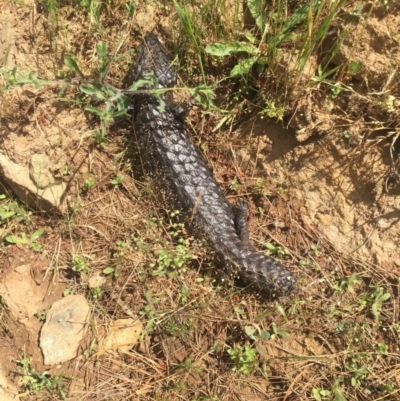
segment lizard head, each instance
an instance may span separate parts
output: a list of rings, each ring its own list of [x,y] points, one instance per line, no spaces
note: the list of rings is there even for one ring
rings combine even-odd
[[[145,78],[146,74],[151,73],[155,75],[157,79],[157,88],[165,88],[174,86],[176,81],[176,71],[172,64],[171,58],[168,55],[155,34],[151,33],[147,33],[138,51],[133,70],[129,75],[128,81],[130,85],[134,82]]]

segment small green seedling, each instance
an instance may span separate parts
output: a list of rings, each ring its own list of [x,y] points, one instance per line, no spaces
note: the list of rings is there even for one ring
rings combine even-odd
[[[118,174],[116,178],[110,181],[111,184],[115,186],[117,186],[121,184],[125,181],[125,176],[123,175]]]
[[[74,272],[78,272],[84,274],[89,274],[91,270],[86,260],[86,259],[93,260],[94,256],[88,256],[76,255],[72,257],[72,262],[73,264],[72,269]]]
[[[257,349],[247,346],[237,346],[235,349],[231,348],[227,350],[228,354],[229,354],[231,359],[236,365],[231,370],[235,371],[239,369],[242,373],[248,374],[254,371],[258,364],[257,357]]]
[[[20,235],[10,235],[6,236],[5,240],[9,243],[12,244],[21,245],[28,244],[32,250],[38,252],[42,249],[40,244],[36,242],[39,238],[39,237],[43,235],[44,231],[44,229],[38,229],[28,238],[25,233],[21,233]]]
[[[281,246],[276,246],[271,243],[266,243],[265,245],[268,250],[269,250],[271,255],[275,257],[280,259],[287,255],[290,255],[290,251],[287,249]]]

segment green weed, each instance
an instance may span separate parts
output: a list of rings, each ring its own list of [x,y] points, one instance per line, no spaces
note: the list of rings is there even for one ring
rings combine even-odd
[[[319,401],[330,398],[331,392],[330,390],[315,388],[313,388],[312,391],[312,395],[315,400]]]
[[[22,378],[22,384],[25,389],[30,392],[35,393],[40,393],[45,390],[49,395],[55,395],[59,397],[64,401],[67,397],[68,392],[66,386],[64,383],[64,375],[60,374],[61,375],[52,376],[46,371],[42,373],[35,371],[32,367],[32,361],[28,358],[24,358],[17,361],[18,367],[18,371]]]
[[[23,223],[25,224],[29,223],[32,212],[26,210],[16,201],[12,200],[4,194],[0,194],[0,225],[4,224],[13,219],[16,223]]]
[[[386,293],[383,287],[377,286],[372,283],[369,287],[370,291],[362,296],[359,301],[360,305],[360,311],[366,306],[370,306],[372,315],[377,319],[382,319],[381,314],[382,307],[384,302],[388,300],[391,296],[391,293]]]
[[[148,223],[165,228],[171,237],[171,239],[158,244],[156,249],[146,244],[138,238],[134,236],[132,237],[137,249],[141,250],[149,258],[157,261],[149,263],[149,266],[152,270],[152,276],[167,276],[173,278],[177,273],[184,271],[186,264],[194,258],[190,252],[190,242],[185,238],[184,238],[186,231],[183,224],[172,221],[166,224],[163,218],[151,218]],[[179,213],[179,211],[169,212],[169,219],[170,217],[173,221]]]
[[[355,75],[359,73],[363,66],[362,62],[357,62],[353,61],[349,63],[349,71],[351,75]]]
[[[190,334],[193,329],[193,324],[189,322],[178,321],[178,319],[174,319],[172,316],[171,318],[167,319],[166,323],[164,327],[166,331],[167,332],[172,335],[183,340],[187,338]]]
[[[67,286],[63,292],[63,296],[66,297],[68,295],[75,294],[76,292],[76,288],[73,286]]]
[[[71,173],[71,166],[67,165],[65,165],[63,170],[63,174],[64,176],[68,176],[71,175],[72,171]]]
[[[91,269],[88,264],[88,261],[92,261],[95,257],[91,255],[81,255],[77,254],[72,257],[72,270],[77,273],[86,274],[90,273]]]
[[[182,238],[179,238],[177,243],[173,249],[160,249],[158,252],[158,258],[157,263],[149,264],[153,269],[152,276],[158,276],[167,275],[172,278],[192,257],[186,244],[186,240]]]
[[[155,329],[161,316],[156,310],[156,306],[161,302],[160,298],[153,296],[152,290],[148,290],[145,292],[145,296],[147,303],[139,313],[139,314],[145,318],[146,322],[146,326],[140,337],[141,342],[147,335],[149,335],[154,332]]]
[[[89,17],[89,30],[98,30],[100,27],[100,22],[101,12],[104,5],[100,0],[80,0],[78,3],[79,5],[87,10]],[[131,6],[130,6],[129,10],[133,7]]]
[[[101,288],[97,287],[96,287],[92,289],[91,288],[91,293],[93,297],[93,298],[97,299],[101,299],[103,297],[104,293],[104,292]]]
[[[117,186],[121,184],[125,181],[126,177],[124,175],[118,174],[116,178],[110,181],[110,182],[113,186]]]
[[[13,206],[12,202],[1,202],[0,205],[0,224],[3,224],[12,218],[16,213],[15,209]],[[0,195],[0,201],[6,199],[6,195],[2,194],[4,195]]]
[[[41,310],[39,310],[33,315],[35,316],[40,320],[38,321],[44,322],[46,321],[48,310],[49,312],[50,307],[48,307]]]
[[[290,255],[290,251],[284,247],[280,246],[276,246],[271,243],[266,243],[265,246],[270,252],[271,255],[277,258],[283,259],[286,255]]]
[[[38,78],[36,72],[32,71],[27,73],[19,73],[16,65],[10,70],[5,70],[4,68],[0,68],[0,74],[4,80],[4,86],[2,89],[3,93],[7,91],[14,87],[21,87],[27,85],[33,85],[37,89],[42,88],[51,84],[51,81]]]
[[[346,290],[350,291],[349,292],[354,294],[354,286],[361,281],[357,278],[357,274],[352,274],[349,278],[345,278],[338,281],[338,283],[334,285],[334,290],[337,294],[341,294]]]
[[[284,117],[285,113],[285,108],[283,104],[272,100],[266,99],[264,94],[260,95],[265,98],[264,99],[264,106],[262,106],[262,111],[261,109],[260,114],[262,117],[265,116],[282,121]]]
[[[88,192],[89,192],[91,188],[95,185],[95,180],[93,179],[87,178],[89,179],[85,179],[83,189],[83,191],[87,193]]]
[[[273,340],[278,337],[285,338],[289,337],[291,335],[283,329],[277,327],[276,323],[272,323],[271,326],[271,331],[262,330],[258,333],[254,326],[245,326],[245,332],[250,339],[255,340],[259,339],[266,340]]]
[[[232,369],[234,371],[239,370],[245,374],[249,374],[253,372],[258,367],[257,350],[258,349],[247,346],[236,346],[235,348],[231,348],[227,350],[228,354],[235,365]]]
[[[206,84],[207,82],[200,49],[195,32],[194,25],[196,20],[194,15],[190,11],[179,4],[178,2],[174,1],[175,8],[180,19],[184,30],[190,39],[194,46],[196,50],[197,57],[203,81],[203,85],[207,86]]]
[[[179,364],[178,363],[178,367],[185,370],[185,371],[192,372],[199,375],[203,373],[202,369],[200,367],[196,366],[196,364],[193,358],[192,357],[188,357],[183,363]]]
[[[116,252],[113,252],[112,256],[115,261],[114,263],[114,267],[107,267],[101,272],[105,275],[112,275],[115,279],[119,277],[118,268],[123,264],[124,260],[125,252],[128,245],[125,241],[118,240],[116,243],[117,248]]]
[[[31,249],[37,252],[41,251],[41,246],[37,241],[43,234],[44,233],[44,229],[38,229],[28,238],[24,232],[23,232],[19,235],[9,235],[5,237],[6,242],[10,243],[11,244],[21,245],[28,244]]]
[[[348,373],[350,374],[351,378],[350,377],[351,386],[361,385],[361,381],[366,377],[368,373],[367,364],[363,363],[361,365],[357,357],[350,357],[347,364],[346,365],[346,369],[348,369]]]
[[[299,5],[288,18],[287,10],[283,2],[277,2],[266,11],[265,2],[258,0],[247,1],[247,6],[255,22],[261,37],[257,37],[249,32],[245,34],[247,41],[233,41],[213,44],[205,48],[205,52],[217,57],[225,57],[235,55],[239,56],[239,61],[230,72],[230,77],[247,76],[254,66],[258,70],[262,70],[279,56],[279,46],[291,41],[297,41],[296,46],[300,51],[298,57],[298,70],[302,71],[311,53],[315,50],[327,33],[333,19],[340,9],[345,0],[328,3],[324,1],[313,0],[307,4]]]
[[[340,379],[336,379],[333,385],[331,390],[325,389],[313,388],[312,391],[312,397],[317,401],[329,400],[336,401],[344,401],[348,400],[344,397],[342,388],[339,385],[343,382],[343,378],[338,378]]]
[[[258,192],[261,194],[265,195],[264,185],[265,181],[265,179],[261,177],[258,177],[256,181],[256,185],[257,191]]]
[[[238,191],[240,185],[239,182],[236,177],[232,180],[230,187],[230,189],[236,192]]]

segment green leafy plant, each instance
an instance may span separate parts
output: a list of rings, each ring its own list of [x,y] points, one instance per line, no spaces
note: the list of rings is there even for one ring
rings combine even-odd
[[[319,245],[317,244],[314,244],[310,245],[310,248],[314,253],[317,258],[321,256],[321,252],[319,248]]]
[[[331,98],[335,98],[339,96],[343,91],[344,89],[339,82],[335,82],[337,83],[332,84],[330,88],[331,92]]]
[[[271,329],[272,331],[269,338],[272,340],[279,336],[279,337],[286,338],[290,336],[290,334],[283,329],[282,328],[278,328],[276,324],[274,323],[271,324]],[[268,334],[265,334],[265,337],[263,338],[268,338]],[[270,333],[268,332],[267,332],[266,333]]]
[[[85,110],[99,117],[101,124],[100,129],[95,131],[93,135],[95,144],[101,145],[105,142],[107,128],[117,117],[128,117],[126,110],[130,104],[130,100],[123,90],[116,88],[104,81],[108,70],[108,64],[113,60],[108,55],[105,42],[99,41],[96,45],[96,54],[98,58],[98,69],[101,77],[97,80],[85,76],[79,67],[77,62],[73,56],[67,55],[64,59],[64,64],[69,70],[62,75],[68,75],[68,78],[55,81],[39,79],[34,71],[27,74],[19,73],[16,66],[11,70],[0,69],[0,75],[4,76],[5,86],[5,91],[15,86],[33,85],[38,89],[42,87],[57,84],[62,86],[60,94],[64,92],[67,86],[73,83],[80,83],[79,90],[78,103],[82,104],[86,103]],[[155,87],[154,79],[147,79],[136,83],[128,90],[132,91],[152,82]],[[96,0],[88,0],[86,5],[92,9],[95,3],[98,5],[93,9],[99,9],[101,3]],[[70,78],[69,76],[74,74],[78,77]]]
[[[331,396],[331,392],[330,390],[314,388],[312,390],[312,395],[314,399],[318,401],[326,399]]]
[[[0,204],[0,224],[2,224],[6,222],[13,217],[16,213],[11,206],[11,204],[5,202]],[[0,194],[0,200],[2,200],[6,199],[6,195],[2,194],[1,196]]]
[[[69,165],[65,165],[63,170],[63,174],[64,176],[68,176],[71,175],[72,171],[71,173],[71,167]]]
[[[312,78],[311,83],[312,86],[317,86],[324,83],[325,84],[331,87],[335,85],[335,84],[334,80],[328,79],[328,77],[332,76],[339,70],[340,66],[335,67],[327,71],[323,69],[323,68],[320,64],[317,69],[317,74],[316,76]]]
[[[33,85],[37,89],[47,86],[52,82],[50,81],[41,79],[37,77],[36,72],[23,73],[19,73],[17,65],[10,70],[5,70],[4,68],[0,68],[0,74],[4,80],[4,86],[3,91],[7,91],[13,87],[18,86],[16,87],[21,87],[25,85]]]
[[[0,225],[4,224],[12,219],[19,223],[25,223],[29,222],[29,217],[33,214],[29,211],[26,211],[23,207],[19,205],[17,201],[13,201],[4,194],[0,194]]]
[[[43,234],[44,233],[44,229],[38,229],[28,238],[25,233],[21,233],[20,235],[10,235],[6,236],[5,240],[9,243],[12,244],[21,245],[28,244],[32,250],[38,252],[41,250],[41,246],[37,241]]]
[[[166,320],[166,322],[165,326],[162,326],[165,328],[166,332],[183,340],[183,341],[187,340],[192,332],[193,328],[194,328],[192,323],[190,322],[182,321],[180,318],[176,319],[172,316]]]
[[[344,397],[342,388],[339,385],[343,382],[343,378],[339,378],[334,381],[333,385],[331,390],[315,388],[312,389],[312,396],[315,400],[320,401],[326,400],[339,401],[344,401],[348,400]]]
[[[89,30],[94,30],[92,29],[98,30],[100,27],[100,20],[101,12],[103,5],[103,3],[99,0],[80,0],[78,3],[80,6],[86,9],[89,15]]]
[[[63,292],[63,294],[62,294],[64,297],[71,294],[75,294],[76,290],[76,288],[72,286],[67,286]]]
[[[176,273],[178,271],[184,266],[186,262],[192,259],[192,256],[189,251],[187,247],[185,239],[179,237],[178,242],[172,250],[166,249],[160,249],[158,252],[158,258],[157,263],[153,263],[150,265],[153,269],[152,275],[155,276],[167,275],[172,278]]]
[[[118,273],[118,267],[123,263],[126,247],[127,249],[128,245],[125,241],[117,240],[116,243],[117,249],[115,253],[114,251],[112,256],[115,260],[115,265],[116,266],[112,267],[111,266],[107,267],[102,271],[104,275],[112,275],[115,277],[113,278],[118,278],[119,274]]]
[[[130,1],[124,4],[126,8],[128,13],[128,17],[130,18],[132,17],[134,12],[136,8],[136,0],[130,0]]]
[[[125,176],[123,175],[118,174],[116,178],[110,181],[111,184],[115,186],[117,186],[121,184],[125,181]]]
[[[244,54],[248,57],[240,61],[230,72],[230,78],[246,75],[249,73],[251,68],[256,64],[263,67],[266,65],[266,58],[262,56],[261,49],[257,46],[253,44],[257,42],[256,38],[249,33],[247,35],[248,43],[244,42],[234,41],[223,43],[215,43],[206,47],[204,52],[217,57],[221,57],[230,56],[236,54]]]
[[[119,277],[118,268],[116,267],[108,267],[102,270],[103,274],[107,276],[108,275],[112,275],[115,279]]]
[[[38,321],[44,322],[46,321],[48,310],[49,312],[50,307],[48,307],[37,311],[34,315],[35,316],[40,320]]]
[[[282,121],[284,117],[285,113],[285,109],[284,105],[278,102],[264,98],[264,106],[260,112],[261,117],[265,116],[276,119],[280,121]]]
[[[246,374],[252,373],[258,365],[257,354],[257,349],[247,346],[236,346],[238,347],[228,349],[227,351],[235,365],[232,369],[234,371],[239,370]]]
[[[156,305],[160,303],[160,298],[153,296],[152,290],[148,290],[145,292],[145,296],[147,303],[139,313],[142,317],[143,315],[146,319],[146,327],[141,334],[140,340],[144,340],[145,336],[151,334],[155,329],[157,324],[160,317],[160,314],[156,312]]]
[[[230,185],[230,189],[236,192],[238,191],[240,185],[238,180],[236,176],[232,181]]]
[[[26,357],[22,359],[17,361],[18,367],[18,371],[22,378],[22,384],[25,389],[30,392],[35,393],[39,393],[45,390],[48,394],[57,395],[63,400],[65,400],[67,396],[67,388],[63,382],[64,380],[64,375],[59,375],[53,376],[47,371],[40,373],[36,371],[32,368],[32,363],[30,359]]]
[[[350,381],[352,386],[360,385],[362,380],[367,376],[368,372],[368,368],[366,364],[360,364],[357,358],[358,357],[354,357],[349,359],[349,361],[346,367],[349,371],[349,373],[351,377]]]
[[[272,323],[271,326],[271,331],[261,330],[259,332],[254,328],[256,327],[248,325],[244,328],[246,333],[250,339],[255,340],[261,339],[264,340],[273,340],[279,336],[279,337],[286,338],[290,336],[290,334],[283,329],[277,327],[276,323]]]
[[[383,354],[387,354],[388,352],[388,346],[384,343],[378,343],[377,346],[378,353],[379,352]]]
[[[349,63],[349,70],[351,74],[352,75],[356,75],[361,69],[363,65],[363,63],[361,62],[357,62],[353,61]]]
[[[137,249],[139,249],[144,252],[147,256],[153,260],[156,258],[156,262],[152,261],[149,266],[152,270],[152,276],[163,276],[174,277],[176,274],[184,269],[187,262],[191,260],[193,257],[189,250],[190,243],[188,239],[183,237],[183,234],[186,233],[184,225],[175,221],[176,216],[179,214],[179,211],[174,211],[169,213],[170,222],[166,223],[163,218],[153,218],[149,219],[149,223],[155,226],[161,226],[168,231],[171,239],[158,244],[156,248],[150,246],[134,236],[132,237]]]
[[[370,305],[372,314],[376,319],[380,319],[380,313],[382,309],[382,303],[390,299],[391,295],[390,293],[386,293],[383,287],[377,286],[373,284],[369,285],[370,292],[364,295],[360,300],[360,309],[363,309],[365,305]]]
[[[346,139],[350,139],[351,137],[351,135],[349,131],[347,130],[345,130],[342,135],[344,135],[342,136]]]
[[[95,185],[95,180],[93,179],[87,178],[89,179],[85,179],[83,189],[85,192],[89,192],[91,188]]]
[[[93,131],[91,135],[93,143],[98,146],[101,147],[102,147],[107,143],[107,139],[105,131],[105,127],[101,128],[103,129],[97,129]]]
[[[298,59],[298,69],[302,71],[311,53],[327,33],[332,19],[339,11],[344,0],[329,4],[330,5],[317,30],[313,25],[314,15],[320,15],[326,4],[317,0],[312,1],[300,6],[288,17],[282,6],[271,8],[269,15],[266,11],[264,2],[259,0],[247,1],[247,6],[255,21],[261,36],[261,40],[247,31],[245,35],[247,42],[236,40],[209,45],[205,48],[205,52],[216,57],[238,56],[239,62],[230,70],[230,77],[247,76],[253,67],[259,70],[263,70],[269,61],[274,59],[279,52],[278,48],[284,43],[293,40],[296,36],[301,41]]]
[[[81,84],[79,88],[81,92],[89,96],[95,100],[104,102],[105,106],[102,108],[91,106],[86,106],[85,110],[90,112],[98,116],[103,124],[104,130],[116,117],[127,116],[126,112],[129,102],[126,96],[120,91],[105,84],[92,82],[94,83]]]
[[[198,366],[197,367],[194,358],[190,357],[189,357],[182,363],[177,365],[181,368],[189,372],[192,372],[199,375],[203,373],[202,369]]]
[[[338,283],[334,285],[334,289],[337,294],[341,294],[346,290],[350,291],[349,292],[354,294],[354,286],[360,281],[358,278],[357,274],[352,274],[350,277],[339,280]]]
[[[91,270],[88,264],[87,260],[91,261],[95,257],[86,255],[85,256],[77,254],[72,257],[72,269],[74,272],[78,272],[82,274],[86,274],[90,273]]]
[[[265,246],[270,252],[270,254],[278,258],[282,258],[287,255],[290,255],[290,251],[284,247],[280,246],[276,246],[271,243],[266,243]]]
[[[91,288],[91,293],[93,297],[93,298],[97,299],[101,299],[104,294],[104,292],[100,287],[96,287],[92,289]]]

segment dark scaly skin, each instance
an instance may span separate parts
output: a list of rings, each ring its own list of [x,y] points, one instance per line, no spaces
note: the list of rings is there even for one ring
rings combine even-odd
[[[234,222],[237,233],[239,237],[242,242],[250,244],[250,240],[247,223],[248,213],[248,207],[246,203],[240,200],[235,206],[234,211],[235,216],[234,217]]]
[[[238,203],[236,217],[201,154],[189,136],[182,121],[183,114],[173,101],[170,91],[163,94],[162,98],[166,105],[165,110],[161,113],[158,99],[150,93],[140,93],[133,96],[133,117],[134,129],[139,143],[141,155],[145,165],[156,177],[161,177],[171,195],[172,206],[179,209],[192,230],[206,239],[216,253],[219,259],[223,260],[227,269],[238,275],[246,283],[265,295],[269,296],[289,294],[295,287],[294,276],[277,261],[258,252],[250,245],[247,228],[247,207]],[[146,73],[153,73],[157,78],[157,88],[173,87],[176,83],[176,73],[167,54],[155,35],[149,32],[145,37],[137,55],[136,61],[126,77],[125,87],[144,77]]]

